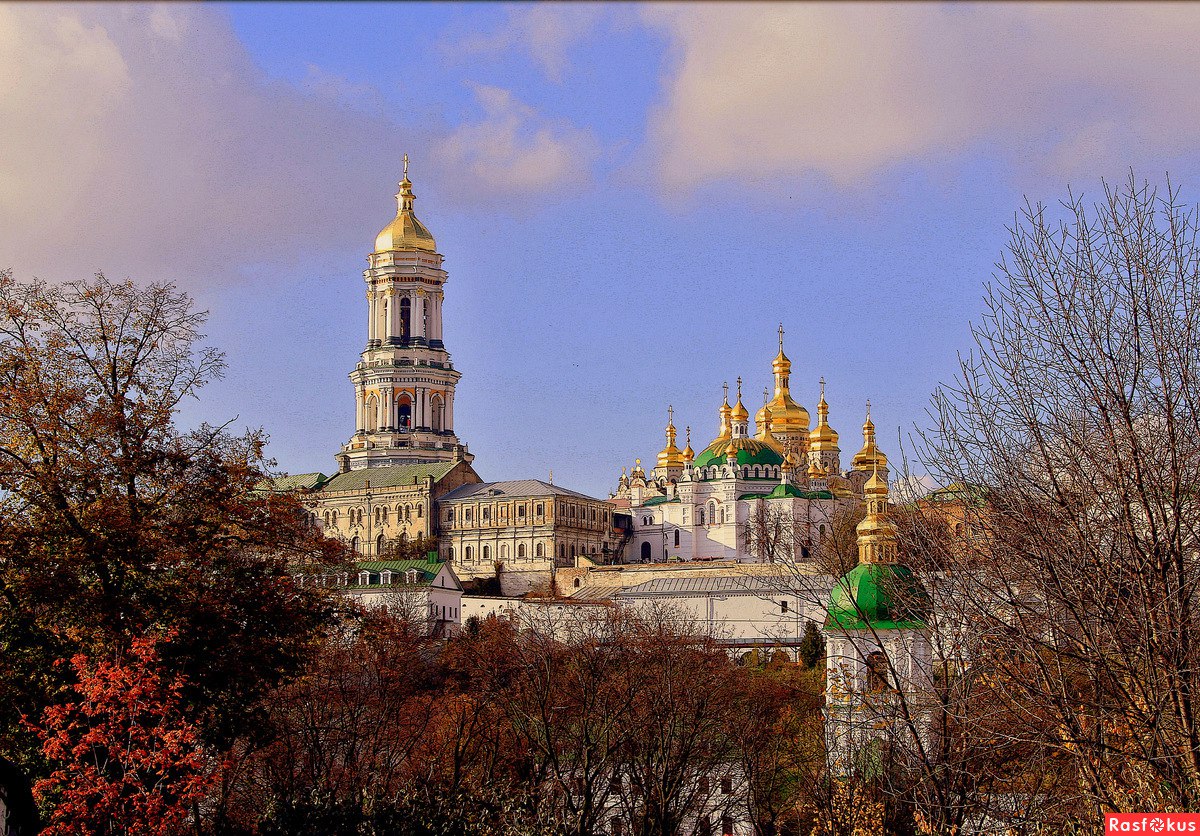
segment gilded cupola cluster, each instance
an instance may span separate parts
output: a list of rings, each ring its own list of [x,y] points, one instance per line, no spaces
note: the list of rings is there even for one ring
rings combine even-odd
[[[661,491],[664,501],[676,495],[676,486],[685,481],[704,482],[733,478],[744,480],[773,480],[801,494],[842,499],[861,497],[863,486],[875,466],[886,474],[886,459],[875,444],[872,424],[864,451],[855,458],[852,471],[843,472],[840,458],[839,435],[831,426],[824,378],[820,379],[816,426],[810,429],[810,413],[792,398],[790,391],[791,362],[783,349],[783,326],[779,328],[779,349],[772,363],[775,390],[763,389],[763,405],[755,414],[752,436],[749,411],[743,399],[742,378],[737,379],[736,398],[731,406],[729,384],[723,384],[723,395],[718,411],[717,436],[699,452],[693,452],[689,427],[686,448],[678,449],[673,407],[668,407],[665,444],[647,484]]]

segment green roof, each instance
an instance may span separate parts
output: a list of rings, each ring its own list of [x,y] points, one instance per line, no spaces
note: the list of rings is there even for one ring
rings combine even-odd
[[[657,496],[646,500],[641,503],[641,507],[654,506],[670,502],[680,502],[678,498],[667,496]]]
[[[778,466],[783,464],[783,457],[766,443],[755,439],[737,439],[737,465],[755,465]],[[703,467],[715,465],[722,465],[726,463],[725,449],[715,450],[716,444],[710,446],[700,453],[693,462],[693,467]],[[760,477],[758,478],[777,478],[777,477]]]
[[[829,491],[804,491],[793,485],[780,483],[770,493],[749,493],[738,496],[738,500],[792,498],[815,499],[834,499],[833,494]]]
[[[921,629],[925,627],[930,605],[928,593],[909,568],[901,565],[860,563],[837,582],[832,591],[824,629]]]
[[[277,492],[287,492],[297,490],[311,490],[316,488],[326,481],[327,477],[321,472],[277,476],[263,481],[257,486],[257,490],[267,490]]]
[[[331,491],[364,490],[368,481],[373,488],[398,487],[418,484],[431,475],[436,483],[456,466],[457,462],[438,462],[363,468],[337,474],[324,484],[321,491]]]
[[[386,570],[399,575],[414,569],[418,574],[417,585],[428,585],[433,581],[444,565],[443,561],[413,560],[396,560],[394,561],[360,561],[355,563],[359,572],[367,572],[375,576]],[[350,588],[363,588],[362,584],[350,583]],[[378,585],[380,581],[372,577],[373,582],[366,585]]]

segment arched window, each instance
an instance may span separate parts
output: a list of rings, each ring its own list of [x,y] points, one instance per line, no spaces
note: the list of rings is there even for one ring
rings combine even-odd
[[[416,505],[416,515],[417,519],[421,519],[423,516],[423,505]]]
[[[411,339],[411,300],[406,297],[401,299],[400,304],[400,337],[406,343]]]
[[[517,556],[522,559],[526,557],[526,548],[524,543],[522,543],[517,545]]]
[[[378,415],[379,401],[375,394],[371,394],[368,398],[366,402],[365,429],[369,432],[375,432],[378,428]]]
[[[407,532],[401,531],[399,537],[401,544],[407,544],[408,538]]]
[[[581,585],[581,579],[577,577],[573,580],[573,586],[578,589]]]
[[[454,558],[454,552],[453,547],[448,547],[447,552],[447,559],[452,562]]]
[[[717,520],[717,510],[715,501],[710,501],[708,505],[708,518],[711,524],[716,524]]]
[[[698,525],[703,526],[706,524],[705,510],[701,507],[697,512],[698,515],[697,522]]]
[[[650,563],[651,557],[651,552],[652,548],[650,543],[647,541],[642,543],[640,553],[642,562]]]
[[[565,559],[565,545],[560,544],[558,549],[559,559]]]
[[[412,402],[408,395],[401,395],[397,400],[397,409],[396,426],[402,429],[407,429],[411,428],[412,412]]]
[[[376,555],[381,557],[384,553],[385,547],[385,538],[383,534],[379,534],[376,540]]]
[[[485,562],[490,559],[490,546],[484,545],[482,548],[482,558]]]
[[[570,554],[571,558],[575,558],[576,556],[576,547],[573,543],[570,547]]]
[[[536,543],[536,557],[540,558],[544,557],[544,544],[540,542]]]
[[[721,524],[726,524],[726,510],[723,505],[720,510],[720,520]]]
[[[501,559],[508,559],[508,548],[507,544],[501,544],[500,549],[500,555],[499,555]]]
[[[888,673],[888,664],[886,655],[881,651],[874,651],[866,657],[867,690],[873,692],[882,692],[890,689]]]
[[[677,528],[674,533],[674,546],[679,548],[680,544],[680,532]]]
[[[472,558],[472,547],[468,545],[465,548],[465,560],[469,562]]]
[[[431,418],[431,427],[434,432],[441,432],[444,428],[444,415],[445,411],[444,402],[439,395],[434,395],[431,400],[430,404]]]
[[[824,536],[826,532],[826,528],[824,524],[820,524],[822,525],[819,525],[819,532],[820,536]]]
[[[358,536],[352,538],[351,545],[352,551],[358,553],[360,549],[360,542]]]

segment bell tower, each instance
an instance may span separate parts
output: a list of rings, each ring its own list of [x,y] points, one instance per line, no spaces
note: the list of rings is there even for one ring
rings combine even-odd
[[[415,217],[415,196],[408,175],[408,156],[404,156],[404,178],[399,184],[397,216],[378,234],[364,274],[368,310],[367,343],[355,368],[349,375],[355,391],[356,431],[337,456],[340,471],[391,465],[474,459],[454,433],[455,388],[460,376],[443,344],[442,290],[448,279],[431,232]]]

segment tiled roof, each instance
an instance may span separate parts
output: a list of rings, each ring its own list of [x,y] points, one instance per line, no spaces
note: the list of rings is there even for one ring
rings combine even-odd
[[[615,593],[615,597],[649,595],[690,594],[702,593],[739,592],[758,594],[775,590],[783,590],[790,586],[789,579],[782,577],[765,577],[740,575],[732,576],[717,576],[678,578],[661,578],[651,580]]]
[[[432,476],[435,482],[444,477],[458,463],[452,462],[438,462],[363,468],[337,474],[322,486],[322,492],[335,491],[364,490],[367,482],[374,488],[395,487],[408,486],[422,482],[427,476]]]
[[[457,488],[441,497],[440,502],[472,498],[483,498],[489,496],[520,497],[565,496],[594,501],[601,501],[587,495],[538,480],[517,480],[510,481],[464,485]]]
[[[266,480],[258,486],[260,490],[268,490],[278,492],[286,492],[296,490],[311,490],[322,484],[328,478],[323,474],[318,472],[310,473],[284,475]]]

